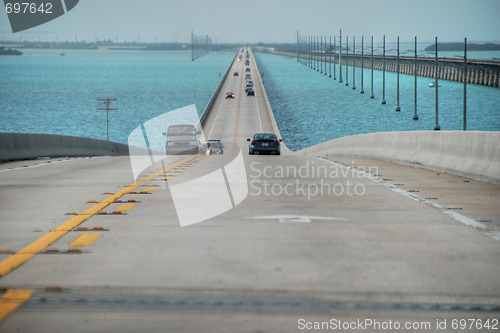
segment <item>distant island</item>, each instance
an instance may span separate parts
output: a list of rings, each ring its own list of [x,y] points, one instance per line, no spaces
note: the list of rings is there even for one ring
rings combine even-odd
[[[487,43],[483,44],[467,43],[467,51],[496,51],[500,50],[500,44]],[[438,51],[464,51],[464,43],[438,43]],[[432,44],[425,48],[425,51],[435,51],[435,44]]]
[[[22,55],[23,53],[21,51],[13,49],[7,49],[4,47],[0,47],[0,55]]]
[[[119,42],[109,40],[100,40],[91,42],[83,41],[74,42],[68,41],[51,42],[45,41],[38,42],[22,41],[3,41],[1,45],[12,48],[27,49],[52,49],[61,50],[70,49],[93,50],[129,50],[162,51],[175,51],[173,50],[186,51],[191,50],[191,43],[187,42],[159,42],[155,43],[139,42]],[[282,48],[291,50],[296,52],[296,44],[292,43],[287,44],[279,43],[265,43],[260,42],[253,45],[264,47]],[[243,44],[237,43],[214,43],[212,46],[212,51],[218,51],[239,48]]]

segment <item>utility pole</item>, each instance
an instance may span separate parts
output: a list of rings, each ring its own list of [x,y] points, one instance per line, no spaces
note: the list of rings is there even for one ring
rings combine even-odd
[[[386,104],[385,95],[385,34],[383,37],[383,97],[381,103],[382,104]]]
[[[340,77],[338,82],[341,83],[343,82],[342,77],[342,31],[340,28],[340,33],[339,46],[340,50],[339,53],[339,69]]]
[[[463,130],[466,131],[467,129],[467,121],[466,123],[467,115],[467,38],[464,38],[464,59],[463,80],[464,84],[463,101]]]
[[[362,36],[361,53],[361,89],[360,93],[363,94],[364,94],[364,57],[364,36]]]
[[[374,49],[373,40],[373,36],[371,36],[371,92],[370,99],[374,99],[374,94],[373,81],[374,63],[373,55]]]
[[[349,86],[348,75],[348,70],[349,66],[347,61],[346,63],[346,73],[345,71],[346,81],[345,86]],[[347,35],[346,38],[346,58],[348,58],[349,51],[348,48],[349,48],[348,45],[349,45],[348,43],[349,39]]]
[[[397,103],[396,110],[394,110],[398,112],[401,111],[400,104],[400,89],[399,91],[400,85],[400,56],[399,39],[399,35],[397,38]]]
[[[356,61],[355,41],[355,36],[353,36],[353,84],[352,89],[354,90],[356,89],[355,82],[355,71]]]
[[[418,120],[419,118],[417,112],[417,36],[415,36],[415,47],[414,66],[414,114],[412,119],[414,120]]]
[[[440,130],[440,127],[438,119],[438,46],[437,37],[435,37],[435,117],[436,123],[434,127],[434,130]]]

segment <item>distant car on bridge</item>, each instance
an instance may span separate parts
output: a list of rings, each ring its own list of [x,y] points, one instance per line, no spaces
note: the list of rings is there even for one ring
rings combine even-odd
[[[227,92],[225,95],[225,97],[226,99],[230,98],[234,99],[235,98],[235,94],[232,92]]]
[[[249,80],[247,80],[246,83],[245,88],[245,92],[246,92],[250,89],[252,89],[254,85],[253,86],[253,81]]]
[[[266,153],[276,155],[280,155],[280,143],[283,140],[277,138],[276,134],[272,133],[255,133],[252,138],[248,138],[247,141],[251,143],[249,143],[249,155],[255,154]]]
[[[249,59],[246,59],[245,61],[245,65],[250,65]]]
[[[250,89],[246,90],[246,95],[249,96],[255,96],[255,90],[254,92],[253,88],[248,88]]]
[[[239,73],[238,72],[234,72],[233,75],[234,76],[239,76]]]
[[[245,70],[246,72],[250,72],[251,70],[248,66]]]

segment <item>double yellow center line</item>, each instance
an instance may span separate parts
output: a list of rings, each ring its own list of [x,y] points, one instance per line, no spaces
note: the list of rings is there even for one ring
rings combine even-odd
[[[232,153],[234,154],[238,153],[238,149],[236,148],[238,143],[238,139],[239,125],[241,110],[241,103],[243,87],[243,70],[244,66],[242,66],[242,75],[240,79],[240,84],[238,97],[237,106],[237,110],[235,124],[233,138],[233,142]]]
[[[0,323],[8,316],[16,310],[20,306],[29,299],[34,292],[34,289],[8,289],[5,293],[0,299]]]
[[[0,277],[3,277],[29,260],[65,235],[69,232],[94,215],[123,196],[133,191],[147,182],[193,159],[199,155],[193,155],[171,165],[170,166],[126,187],[120,191],[110,196],[81,213],[70,219],[24,248],[1,262],[0,263]]]

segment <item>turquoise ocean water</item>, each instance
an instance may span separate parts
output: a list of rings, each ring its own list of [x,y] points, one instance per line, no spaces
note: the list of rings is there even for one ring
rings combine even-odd
[[[151,51],[23,50],[23,57],[0,57],[0,132],[50,133],[106,139],[106,114],[96,111],[96,97],[118,97],[118,111],[109,114],[110,141],[125,143],[131,131],[146,121],[171,110],[195,104],[199,114],[203,111],[234,55],[234,51],[210,53],[193,62],[188,51]],[[269,98],[282,135],[288,147],[298,149],[342,136],[381,131],[432,130],[434,123],[434,89],[427,86],[431,79],[418,78],[418,113],[421,120],[413,121],[413,76],[400,75],[400,98],[401,112],[396,112],[396,73],[386,73],[386,105],[381,105],[382,93],[382,72],[374,71],[374,87],[375,99],[370,99],[370,70],[364,70],[364,95],[360,95],[361,81],[361,69],[356,69],[356,90],[352,90],[352,68],[349,69],[349,87],[304,66],[292,58],[256,53]],[[500,89],[468,85],[468,130],[500,131]],[[439,122],[442,130],[460,130],[462,126],[462,100],[463,84],[440,80],[442,86],[439,90]]]
[[[349,86],[345,86],[345,66],[343,66],[343,83],[338,83],[339,69],[337,65],[337,81],[297,62],[296,58],[285,57],[263,53],[256,53],[259,69],[263,74],[265,87],[277,122],[286,145],[293,151],[332,139],[351,135],[374,132],[397,131],[433,130],[435,123],[435,90],[427,86],[433,79],[419,77],[417,85],[417,112],[420,120],[411,120],[414,113],[414,75],[400,75],[400,112],[395,111],[397,103],[397,73],[386,72],[386,105],[381,105],[383,76],[382,71],[374,71],[374,99],[370,99],[371,85],[371,74],[369,69],[363,70],[365,95],[361,95],[361,69],[356,67],[356,90],[353,90],[352,67],[349,68]],[[471,85],[467,85],[467,130],[500,131],[500,89]],[[440,80],[438,101],[439,111],[438,119],[441,130],[461,130],[463,126],[463,84],[454,82]]]
[[[132,130],[146,121],[166,112],[189,105],[195,104],[200,114],[205,107],[234,56],[234,52],[213,52],[192,62],[190,52],[178,51],[137,51],[23,50],[25,55],[18,57],[0,57],[0,131],[7,132],[42,133],[59,134],[106,139],[106,113],[96,111],[96,98],[101,97],[116,97],[118,101],[118,112],[109,112],[109,140],[127,144],[127,139]],[[60,56],[61,52],[65,52],[65,56]]]

